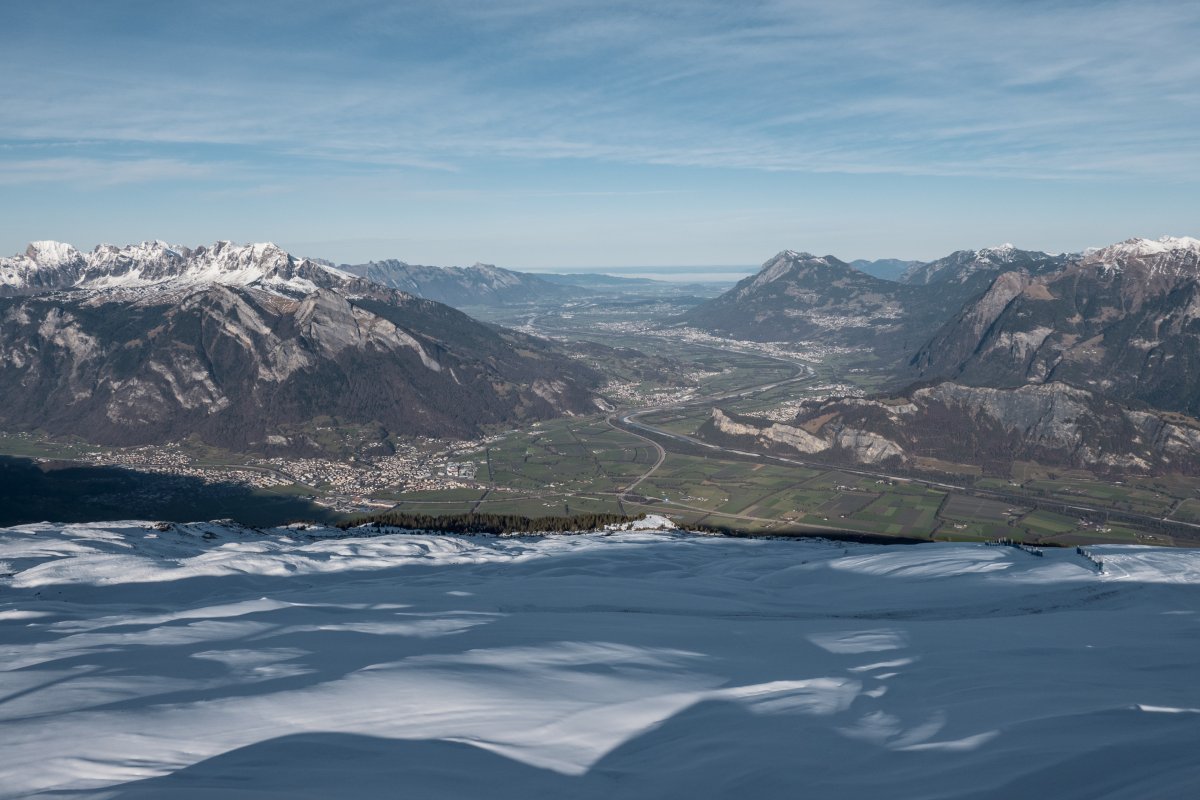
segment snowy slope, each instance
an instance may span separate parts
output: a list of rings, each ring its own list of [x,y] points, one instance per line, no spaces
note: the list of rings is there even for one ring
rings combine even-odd
[[[745,540],[635,532],[538,539],[502,539],[397,534],[343,538],[302,531],[254,532],[208,524],[156,531],[141,523],[24,526],[0,533],[0,795],[110,798],[815,797],[1127,798],[1195,796],[1200,787],[1200,692],[1194,678],[1200,647],[1200,553],[1129,547],[1095,548],[1107,569],[1100,575],[1072,551],[1047,551],[1044,559],[1006,548],[965,545],[877,546]]]

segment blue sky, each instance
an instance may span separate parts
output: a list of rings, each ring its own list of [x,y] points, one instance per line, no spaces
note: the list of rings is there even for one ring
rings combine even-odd
[[[433,265],[488,262],[517,267],[759,263],[784,247],[855,257],[935,258],[955,249],[1005,242],[1051,251],[1072,250],[1129,237],[1200,233],[1200,6],[1194,2],[901,2],[529,0],[522,2],[64,2],[6,3],[0,34],[0,253],[17,252],[31,239],[55,238],[81,246],[159,238],[181,243],[272,240],[298,253],[349,262],[389,256]]]

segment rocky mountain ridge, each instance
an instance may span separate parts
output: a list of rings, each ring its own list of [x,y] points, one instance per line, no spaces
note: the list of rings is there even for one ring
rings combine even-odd
[[[310,450],[316,445],[306,434],[316,423],[375,427],[382,447],[388,435],[472,436],[491,424],[509,424],[595,410],[601,376],[546,341],[479,322],[442,304],[384,287],[329,266],[293,256],[271,244],[236,245],[226,242],[193,249],[150,242],[122,248],[101,245],[87,256],[64,244],[35,242],[22,256],[0,262],[0,278],[8,296],[0,298],[0,393],[8,400],[0,410],[0,427],[78,435],[99,444],[150,444],[192,436],[234,450]]]
[[[219,241],[211,245],[189,248],[157,240],[122,246],[102,244],[86,255],[68,244],[50,241],[32,242],[23,254],[0,260],[0,296],[19,296],[66,290],[171,290],[198,285],[255,286],[265,290],[294,296],[324,288],[346,289],[359,280],[356,276],[310,259],[297,258],[270,242],[238,245],[228,241]]]
[[[968,384],[1002,388],[1058,381],[1097,392],[1119,401],[1200,416],[1200,239],[1165,237],[1159,240],[1134,239],[1086,252],[1056,272],[1036,276],[1025,273],[1005,273],[995,280],[988,291],[945,324],[912,359],[913,377],[921,379],[950,379]]]
[[[985,291],[992,280],[1007,267],[1024,266],[1040,269],[1047,267],[1047,260],[1012,248],[1007,250],[962,251],[930,265],[920,264],[912,269],[929,267],[929,272],[910,272],[908,282],[891,281],[869,275],[830,255],[822,256],[790,250],[783,251],[765,263],[757,274],[744,279],[723,295],[698,306],[683,319],[693,326],[724,335],[756,341],[811,341],[842,346],[869,348],[887,362],[902,362],[928,340],[929,334],[962,309],[962,305]]]
[[[1067,254],[1052,255],[1044,252],[1022,250],[1009,243],[1003,245],[975,250],[961,250],[934,261],[915,264],[900,277],[900,282],[915,285],[946,284],[964,284],[975,281],[980,276],[989,281],[1003,272],[1018,271],[1040,274],[1062,268],[1070,258]]]

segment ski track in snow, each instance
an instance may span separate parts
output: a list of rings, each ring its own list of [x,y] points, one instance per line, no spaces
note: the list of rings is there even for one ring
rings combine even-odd
[[[1047,549],[1043,559],[1012,549],[963,544],[896,546],[730,539],[644,531],[512,539],[392,533],[365,536],[286,530],[260,532],[206,523],[155,530],[144,522],[28,526],[0,530],[0,798],[631,797],[1180,797],[1200,794],[1200,692],[1195,679],[1200,648],[1200,552],[1117,546],[1091,548],[1106,566],[1100,575],[1070,549]]]

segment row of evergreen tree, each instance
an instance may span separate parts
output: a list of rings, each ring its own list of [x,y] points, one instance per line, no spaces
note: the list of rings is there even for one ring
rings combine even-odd
[[[512,514],[473,513],[441,515],[417,514],[394,510],[390,510],[357,517],[337,525],[343,529],[365,525],[451,533],[478,534],[557,533],[598,530],[610,525],[620,525],[644,519],[644,514],[634,516],[606,513],[580,514],[565,516],[530,517]]]

